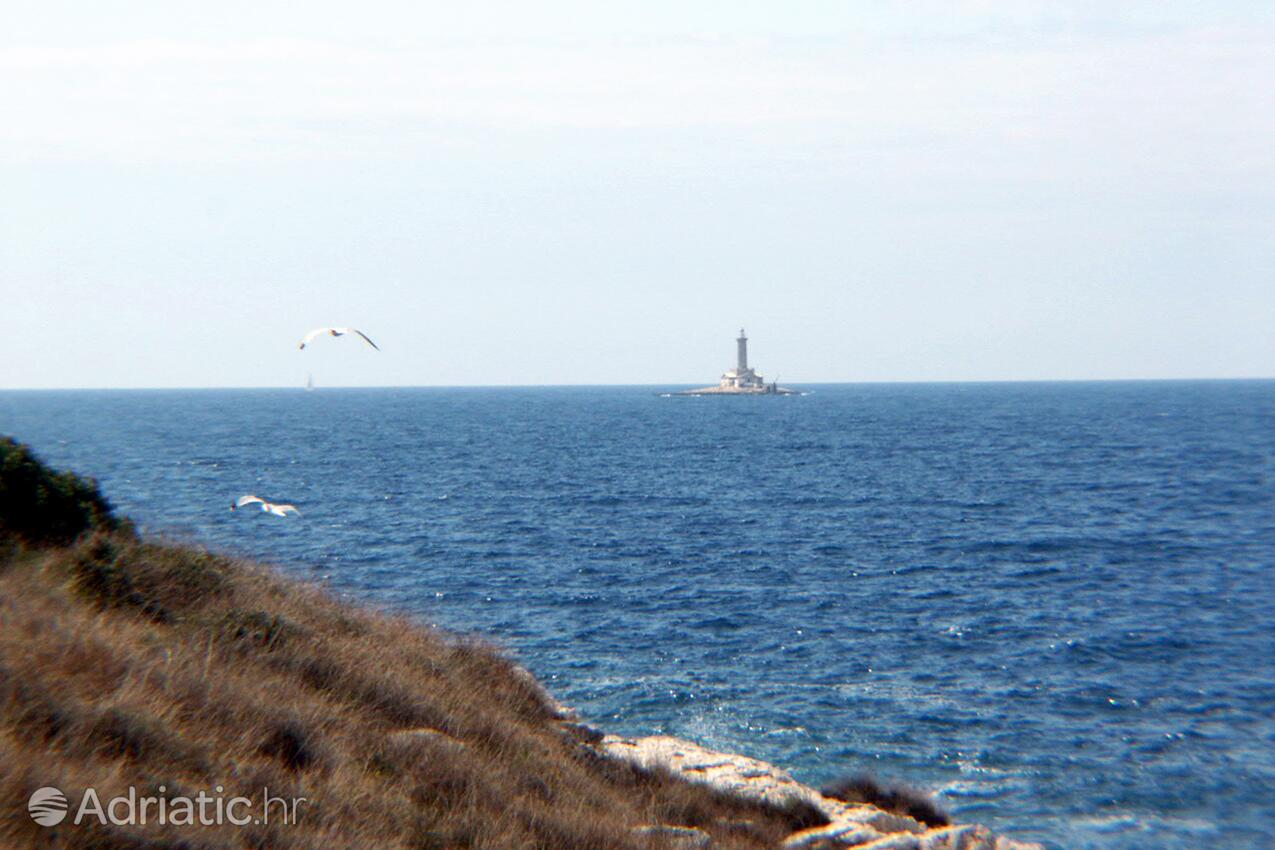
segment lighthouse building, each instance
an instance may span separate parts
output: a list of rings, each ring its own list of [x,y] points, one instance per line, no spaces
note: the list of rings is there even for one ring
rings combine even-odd
[[[766,385],[763,378],[747,365],[747,337],[742,327],[737,341],[737,363],[736,368],[726,371],[721,377],[719,386],[725,389],[764,389]]]
[[[796,391],[780,387],[775,383],[767,384],[762,376],[748,365],[747,337],[742,327],[737,342],[737,355],[736,366],[722,374],[718,385],[676,392],[668,395],[699,396],[742,395],[798,395]]]

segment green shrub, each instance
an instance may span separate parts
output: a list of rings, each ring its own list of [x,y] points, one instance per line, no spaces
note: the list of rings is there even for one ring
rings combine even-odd
[[[230,589],[226,573],[230,565],[226,559],[198,549],[140,542],[132,537],[119,534],[95,533],[60,554],[57,560],[68,565],[78,591],[103,606],[138,610],[157,622],[169,623],[199,608]]]
[[[0,540],[13,539],[36,546],[67,544],[88,530],[114,531],[122,527],[94,481],[82,478],[70,472],[58,472],[49,468],[25,445],[9,437],[0,436]]]
[[[867,803],[892,813],[912,818],[931,827],[950,826],[950,817],[928,793],[901,783],[880,780],[868,774],[861,773],[835,781],[820,791],[824,796],[852,803]]]

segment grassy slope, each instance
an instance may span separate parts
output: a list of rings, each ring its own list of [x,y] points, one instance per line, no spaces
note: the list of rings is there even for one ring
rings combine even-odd
[[[62,548],[0,547],[0,843],[37,847],[336,847],[617,848],[661,845],[634,833],[632,827],[660,823],[698,825],[714,833],[714,847],[773,847],[805,818],[799,813],[764,809],[664,775],[643,773],[600,757],[589,743],[589,731],[561,721],[552,702],[531,678],[489,648],[335,601],[313,587],[290,581],[260,567],[201,551],[139,542],[126,532],[98,532]],[[258,798],[264,785],[273,796],[305,797],[296,825],[197,827],[36,826],[24,812],[30,792],[46,784],[61,788],[74,804],[89,785],[104,799],[135,785],[142,794],[164,784],[170,797],[223,785],[226,793]]]

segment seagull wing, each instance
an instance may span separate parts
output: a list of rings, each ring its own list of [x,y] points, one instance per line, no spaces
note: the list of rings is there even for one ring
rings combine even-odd
[[[315,338],[325,333],[329,333],[335,330],[342,330],[326,327],[312,330],[305,334],[299,345],[299,349],[303,349]]]
[[[235,505],[238,509],[246,505],[256,503],[265,504],[264,500],[254,495],[245,495],[240,497],[236,500]]]
[[[361,337],[370,345],[376,350],[380,350],[378,346],[365,334],[361,331],[356,329],[348,329],[357,334]]]
[[[300,515],[300,511],[294,506],[290,504],[270,504],[268,510],[269,512],[275,515],[283,517],[293,514]]]

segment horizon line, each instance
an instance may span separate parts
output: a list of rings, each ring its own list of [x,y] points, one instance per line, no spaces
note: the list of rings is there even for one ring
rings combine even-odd
[[[790,387],[816,386],[915,385],[1089,383],[1160,383],[1273,381],[1275,375],[1261,376],[1141,377],[1097,378],[992,378],[970,379],[961,378],[794,382]],[[505,384],[391,384],[377,385],[347,384],[315,385],[312,390],[361,389],[550,389],[573,388],[644,388],[678,390],[702,386],[702,383],[613,383]],[[306,385],[278,384],[277,385],[131,386],[88,387],[82,386],[50,386],[0,387],[0,392],[92,392],[171,391],[307,390]]]

